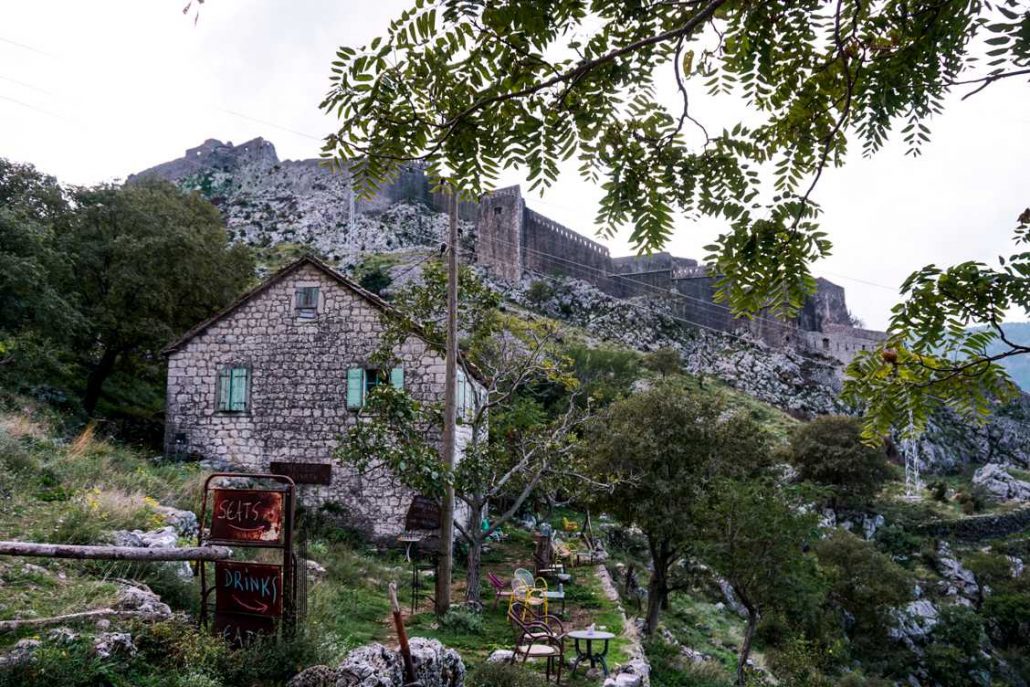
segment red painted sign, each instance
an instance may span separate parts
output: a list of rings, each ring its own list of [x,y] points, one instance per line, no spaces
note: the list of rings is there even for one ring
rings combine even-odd
[[[244,562],[220,561],[215,563],[216,613],[241,613],[272,617],[281,617],[283,608],[283,573],[282,566]]]
[[[210,540],[218,540],[241,543],[246,542],[257,544],[276,544],[281,541],[283,522],[283,493],[276,491],[244,490],[234,489],[215,489],[210,536]]]
[[[232,646],[241,647],[249,644],[260,636],[274,634],[276,630],[277,619],[268,617],[216,612],[214,616],[214,631],[224,637]]]

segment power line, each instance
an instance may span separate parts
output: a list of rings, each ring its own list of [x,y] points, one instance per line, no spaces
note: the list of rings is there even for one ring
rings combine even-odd
[[[0,80],[7,81],[29,89],[35,91],[48,95],[55,96],[56,94],[50,91],[40,88],[28,83],[9,77],[0,74]]]
[[[55,59],[63,59],[52,53],[9,39],[0,36],[0,41],[28,51],[29,51]]]
[[[53,113],[20,100],[3,95],[0,95],[0,99],[5,100],[25,108],[68,122],[74,122],[60,115]]]

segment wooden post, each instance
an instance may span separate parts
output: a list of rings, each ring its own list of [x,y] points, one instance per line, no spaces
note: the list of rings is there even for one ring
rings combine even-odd
[[[232,551],[229,547],[215,546],[176,548],[152,548],[113,546],[86,546],[13,541],[0,541],[0,555],[58,558],[79,559],[154,561],[217,561],[231,559]]]
[[[414,666],[407,635],[402,614],[397,596],[397,590],[396,583],[392,582],[388,586],[393,618],[398,636],[400,652],[401,653],[405,672],[405,680],[408,685],[414,683],[416,678]]]
[[[442,461],[448,473],[453,471],[455,463],[457,351],[458,263],[457,195],[455,187],[451,185],[448,251],[447,327],[446,336],[446,372],[444,396],[444,411],[442,441]],[[450,588],[452,573],[454,524],[454,487],[449,484],[445,487],[441,510],[439,556],[435,584],[435,609],[437,616],[443,616],[450,607]]]

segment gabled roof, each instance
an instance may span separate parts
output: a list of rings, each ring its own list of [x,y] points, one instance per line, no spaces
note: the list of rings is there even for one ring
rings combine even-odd
[[[162,350],[163,355],[169,355],[181,349],[190,341],[213,325],[236,311],[244,305],[261,295],[283,279],[307,265],[314,267],[382,312],[400,318],[404,317],[400,311],[379,296],[365,289],[322,261],[310,255],[305,255],[273,274],[256,287],[245,293],[230,305],[192,328],[175,341]],[[463,352],[459,351],[459,362],[467,372],[481,383],[486,384],[486,380],[479,369],[467,360]],[[429,339],[422,327],[412,326],[411,333],[421,339],[431,348],[443,354],[442,347]]]

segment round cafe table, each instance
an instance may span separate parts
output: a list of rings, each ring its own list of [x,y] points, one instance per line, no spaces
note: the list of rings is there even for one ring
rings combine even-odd
[[[567,633],[567,637],[573,638],[575,650],[577,655],[572,665],[572,675],[574,675],[581,661],[589,660],[591,668],[595,668],[599,662],[606,678],[609,674],[605,659],[609,648],[609,641],[615,637],[613,633],[595,630],[578,630]],[[594,647],[594,642],[603,642],[602,648],[598,649]]]

